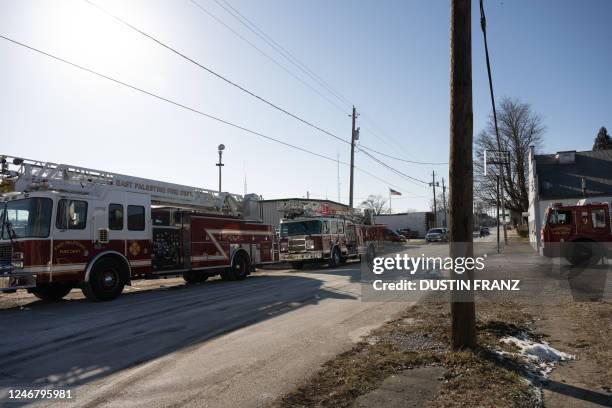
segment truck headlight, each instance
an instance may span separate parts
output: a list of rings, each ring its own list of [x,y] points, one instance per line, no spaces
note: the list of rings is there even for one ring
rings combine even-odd
[[[315,245],[314,240],[306,240],[305,242],[305,246],[307,250],[313,250],[315,249]]]

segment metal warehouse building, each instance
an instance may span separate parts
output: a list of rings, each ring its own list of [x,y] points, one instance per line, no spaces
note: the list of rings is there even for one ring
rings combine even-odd
[[[378,224],[385,224],[390,229],[395,231],[399,229],[409,229],[416,232],[417,237],[423,237],[429,229],[433,227],[433,212],[412,212],[410,213],[385,214],[375,215],[375,222]],[[443,218],[443,213],[439,213],[439,218]],[[438,224],[442,225],[439,219]]]

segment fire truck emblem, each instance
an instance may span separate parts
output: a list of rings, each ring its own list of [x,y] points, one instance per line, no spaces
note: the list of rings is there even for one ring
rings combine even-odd
[[[139,243],[135,241],[131,243],[129,247],[129,251],[132,256],[136,256],[140,253],[141,249],[139,244],[137,244]]]

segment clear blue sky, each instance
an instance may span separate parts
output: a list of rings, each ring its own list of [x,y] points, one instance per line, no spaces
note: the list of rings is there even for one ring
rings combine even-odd
[[[216,146],[225,143],[224,190],[242,194],[245,168],[249,190],[270,198],[305,195],[308,190],[313,197],[337,199],[337,164],[264,140],[158,101],[0,40],[0,129],[3,153],[78,165],[216,189]],[[409,160],[448,161],[449,108],[449,1],[284,0],[227,0],[358,107],[363,116],[358,119],[362,144]],[[612,127],[612,0],[486,1],[489,38],[496,95],[521,98],[543,116],[546,129],[544,152],[590,149],[599,126]],[[5,35],[241,125],[335,158],[349,161],[348,146],[303,125],[258,102],[130,30],[80,0],[4,0],[0,2],[0,32]],[[110,1],[96,0],[101,5],[235,81],[347,140],[350,136],[350,118],[186,0]],[[393,201],[394,210],[427,209],[432,190],[403,180],[358,152],[355,165],[389,182],[385,183],[356,171],[355,202],[373,193],[387,196],[390,185],[405,194]],[[477,1],[473,1],[473,55],[475,135],[482,127],[490,110]],[[196,1],[310,84],[317,86],[219,7],[213,0]],[[383,159],[413,177],[430,180],[432,169],[447,179],[447,166],[414,165]],[[341,201],[348,201],[348,167],[340,165]]]

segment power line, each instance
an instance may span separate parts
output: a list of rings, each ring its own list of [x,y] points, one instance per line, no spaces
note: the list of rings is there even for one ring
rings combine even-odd
[[[426,165],[446,165],[449,163],[447,162],[426,162],[414,161],[405,159],[387,154],[376,150],[361,144],[359,146],[361,149],[365,149],[388,158],[413,164]]]
[[[0,34],[0,38],[33,51],[89,73],[108,80],[155,98],[206,117],[213,120],[246,132],[284,145],[336,163],[338,159],[321,154],[309,150],[301,147],[272,137],[226,120],[212,115],[162,96],[98,72],[86,67],[49,53]],[[345,162],[340,162],[346,165],[349,164]]]
[[[352,106],[351,102],[322,78],[309,68],[306,64],[301,61],[292,53],[282,46],[226,0],[221,0],[222,4],[219,0],[214,0],[215,2],[244,26],[256,35],[291,63],[307,75],[339,100],[347,105]]]
[[[215,15],[193,0],[189,1],[206,14],[225,27],[239,38],[248,44],[269,60],[282,69],[295,79],[310,89],[342,112],[347,113],[345,109],[313,87],[275,59],[243,36]]]
[[[373,129],[368,126],[364,127],[367,130],[373,135],[378,138],[384,143],[386,143],[384,139],[386,139],[396,146],[405,153],[407,157],[414,157],[405,147],[404,145],[398,141],[393,137],[389,135],[383,130],[381,126],[376,123],[367,113],[363,113],[363,119],[377,129],[377,133]]]
[[[258,95],[215,71],[165,43],[135,26],[125,20],[102,7],[95,4],[88,0],[82,0],[119,22],[177,55],[231,85],[264,103],[314,129],[347,144],[352,143],[314,124],[268,100]],[[407,179],[421,182],[426,184],[426,182],[407,175],[376,158],[366,153],[382,166]],[[195,5],[204,12],[217,20],[253,46],[257,48],[256,46],[236,32],[193,0],[189,0]]]
[[[102,78],[165,102],[197,114],[229,126],[257,136],[312,155],[335,163],[340,163],[348,167],[349,163],[327,156],[264,134],[207,113],[154,93],[101,73],[34,47],[5,36],[0,34],[0,38],[12,43],[73,67],[98,77]],[[391,183],[362,169],[354,167],[359,171],[376,179],[386,184],[393,186]]]
[[[82,0],[91,5],[112,18],[153,41],[170,51],[220,79],[273,108],[319,131],[337,139],[349,143],[351,143],[343,139],[296,115],[268,100],[258,95],[235,82],[179,51],[133,25],[132,24],[88,0]]]
[[[408,175],[392,167],[387,164],[366,151],[361,149],[360,147],[356,146],[357,149],[384,167],[390,170],[396,174],[403,177],[414,184],[417,184],[414,182],[419,182],[426,185],[429,183],[427,182],[419,179]]]
[[[290,62],[338,99],[351,106],[351,102],[337,91],[328,83],[324,80],[290,52],[271,37],[226,0],[212,0],[218,5],[231,15],[239,22]],[[361,147],[386,157],[405,162],[414,164],[433,165],[440,165],[449,164],[446,162],[423,162],[404,159],[389,155],[361,145]],[[194,4],[201,8],[203,7],[194,0],[189,0]],[[246,39],[244,40],[257,49],[258,48]],[[375,123],[373,120],[365,118],[374,125]],[[371,133],[380,138],[373,130]]]

